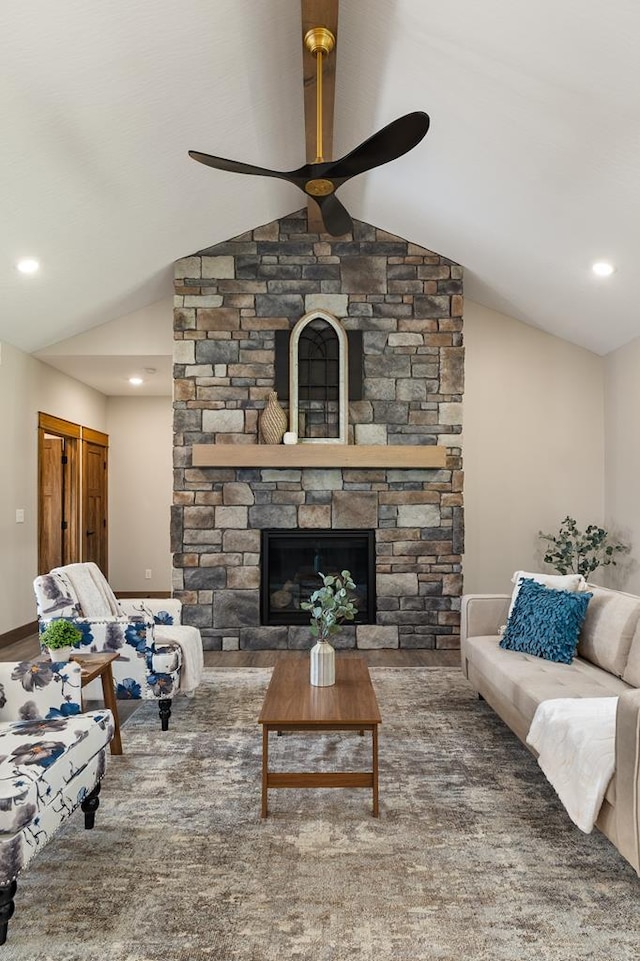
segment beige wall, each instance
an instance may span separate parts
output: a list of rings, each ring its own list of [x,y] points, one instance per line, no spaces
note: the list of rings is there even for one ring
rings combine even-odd
[[[172,401],[170,397],[110,397],[107,404],[107,431],[110,435],[109,504],[110,551],[110,581],[114,590],[139,591],[171,591],[170,508],[172,497]],[[145,579],[145,570],[152,570],[151,579]]]
[[[640,593],[640,565],[637,559],[640,555],[640,499],[638,493],[640,473],[640,433],[638,427],[640,420],[640,337],[605,358],[605,387],[606,405],[605,436],[606,440],[605,455],[606,527],[614,536],[630,545],[631,552],[613,567],[606,568],[607,581],[611,586],[620,587],[633,593]]]
[[[0,472],[0,634],[36,620],[32,583],[37,571],[37,434],[38,410],[100,430],[106,430],[106,397],[12,347],[2,343],[0,373],[0,447],[3,453],[3,468]],[[16,523],[16,509],[24,510],[24,523]]]
[[[468,301],[465,306],[466,381],[464,439],[466,524],[465,591],[509,590],[509,577],[517,567],[541,567],[538,529],[555,529],[568,512],[584,524],[603,521],[629,538],[632,544],[640,544],[640,512],[637,507],[636,480],[640,473],[640,439],[634,425],[640,413],[640,338],[605,359]],[[110,511],[110,577],[117,590],[168,590],[170,585],[169,510],[171,495],[171,403],[169,398],[107,398],[16,349],[2,343],[0,370],[0,435],[6,466],[0,474],[0,634],[34,620],[35,610],[31,587],[37,564],[37,411],[41,410],[111,434]],[[627,590],[640,591],[640,575],[633,561],[633,569],[612,572]],[[16,508],[25,510],[25,523],[15,524]],[[144,570],[152,569],[152,580],[144,580]],[[604,410],[606,396],[606,459]]]
[[[567,513],[575,517],[580,525],[604,522],[604,360],[590,352],[467,300],[465,304],[466,383],[464,402],[464,440],[466,547],[464,562],[464,592],[509,592],[509,579],[515,569],[541,570],[539,529],[555,532]]]

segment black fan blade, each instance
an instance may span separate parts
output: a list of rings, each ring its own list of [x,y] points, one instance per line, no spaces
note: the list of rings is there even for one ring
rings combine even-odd
[[[339,199],[333,193],[326,196],[314,197],[320,208],[324,224],[328,233],[335,236],[339,236],[353,231],[353,222],[348,212]]]
[[[430,119],[426,112],[416,111],[403,116],[390,123],[361,144],[348,154],[329,167],[323,175],[330,179],[343,181],[366,171],[394,160],[411,150],[423,139],[429,129]]]
[[[248,164],[203,153],[191,150],[188,153],[191,158],[201,163],[217,169],[225,170],[230,172],[253,175],[272,177],[287,180],[291,180],[291,175],[287,172],[276,171]]]

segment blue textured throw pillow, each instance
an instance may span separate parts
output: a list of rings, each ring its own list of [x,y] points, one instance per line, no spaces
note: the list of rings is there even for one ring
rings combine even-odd
[[[550,589],[530,579],[521,580],[521,586],[503,636],[500,642],[500,647],[510,650],[523,652],[553,661],[570,664],[576,651],[580,630],[592,593],[586,592],[574,592]]]

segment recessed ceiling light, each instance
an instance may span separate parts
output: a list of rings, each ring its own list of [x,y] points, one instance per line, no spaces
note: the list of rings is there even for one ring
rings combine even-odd
[[[144,381],[141,377],[134,376],[129,378],[129,383],[133,386],[138,386],[142,385]]]
[[[34,258],[22,258],[17,264],[17,269],[24,274],[34,274],[39,270],[40,266],[39,261]]]
[[[599,261],[600,262],[595,262],[592,266],[593,273],[600,277],[608,277],[613,273],[615,269],[613,265],[607,262]]]

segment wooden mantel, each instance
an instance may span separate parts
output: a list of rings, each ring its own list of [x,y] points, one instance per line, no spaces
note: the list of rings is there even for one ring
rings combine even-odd
[[[240,444],[201,444],[192,446],[192,463],[193,467],[290,468],[314,467],[319,468],[396,468],[409,469],[442,468],[446,466],[447,448],[443,446],[427,445],[360,445],[307,443],[294,445]]]

